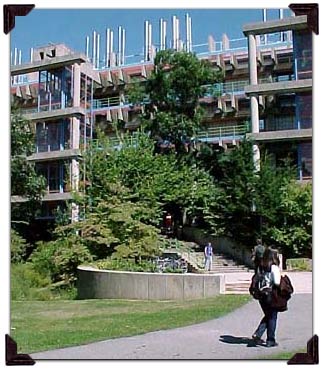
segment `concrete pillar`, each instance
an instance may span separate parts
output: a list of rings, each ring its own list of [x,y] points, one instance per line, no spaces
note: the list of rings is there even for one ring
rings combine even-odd
[[[76,64],[74,64],[73,67],[73,106],[75,107],[79,107],[80,105],[80,94],[81,78],[80,65]]]
[[[251,113],[251,117],[252,133],[259,133],[259,117],[258,100],[256,95],[251,95],[250,100]]]
[[[257,83],[257,52],[256,39],[255,35],[249,33],[248,38],[248,43],[249,63],[249,68],[250,84],[252,85],[256,85]]]
[[[79,149],[80,139],[80,119],[76,117],[72,117],[71,120],[71,126],[72,124],[71,131],[72,149]]]
[[[254,144],[253,147],[253,157],[254,167],[256,172],[260,171],[260,153],[259,146],[256,144]]]
[[[71,219],[72,223],[75,222],[77,222],[79,219],[79,206],[73,202],[72,204],[71,215]]]
[[[215,52],[216,50],[216,49],[215,41],[212,35],[209,35],[208,38],[208,48],[209,52]]]
[[[79,189],[79,176],[80,178],[79,169],[79,163],[76,159],[72,159],[71,166],[71,180],[72,190],[74,191],[78,191]]]
[[[222,37],[222,50],[229,50],[230,48],[230,41],[227,35],[225,34],[223,34]]]

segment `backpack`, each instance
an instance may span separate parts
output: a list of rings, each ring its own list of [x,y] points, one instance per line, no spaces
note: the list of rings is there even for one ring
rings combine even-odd
[[[271,287],[268,284],[268,276],[265,275],[269,273],[261,273],[257,272],[259,273],[253,275],[249,291],[253,298],[257,300],[264,302],[277,310],[277,311],[282,312],[287,310],[287,303],[294,291],[291,281],[287,275],[281,275],[280,285]]]
[[[250,287],[249,286],[249,291],[253,298],[257,300],[261,300],[269,302],[271,296],[272,290],[271,281],[271,277],[270,272],[261,272],[259,271],[253,275]]]
[[[281,277],[280,284],[279,286],[275,286],[272,293],[271,306],[271,307],[276,309],[277,311],[282,312],[287,310],[287,303],[294,291],[294,289],[290,280],[288,276],[286,275],[282,275]]]

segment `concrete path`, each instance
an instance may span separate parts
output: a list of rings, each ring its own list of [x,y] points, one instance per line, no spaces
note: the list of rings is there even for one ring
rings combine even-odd
[[[295,352],[302,348],[306,348],[307,342],[313,335],[312,294],[311,274],[306,273],[302,276],[296,273],[289,273],[294,284],[295,292],[289,303],[289,311],[279,314],[276,335],[280,346],[273,348],[267,348],[260,346],[256,346],[250,338],[262,316],[262,312],[258,302],[254,300],[233,312],[221,318],[195,325],[176,329],[159,331],[131,337],[108,340],[85,345],[31,354],[33,359],[156,359],[248,359],[257,358],[285,351]]]

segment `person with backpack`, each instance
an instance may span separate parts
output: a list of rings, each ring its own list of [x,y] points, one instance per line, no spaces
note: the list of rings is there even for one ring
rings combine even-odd
[[[212,265],[213,248],[211,242],[210,242],[205,246],[204,250],[205,264],[204,266],[206,271],[211,271]]]
[[[281,276],[279,266],[278,252],[269,247],[264,250],[262,262],[253,278],[255,281],[255,290],[257,290],[257,297],[264,315],[257,328],[252,336],[253,340],[258,344],[263,344],[267,347],[273,347],[278,345],[275,336],[277,321],[278,309],[272,305],[272,292],[274,287],[280,287]],[[267,332],[267,337],[266,342],[261,339],[266,330]]]
[[[261,239],[257,239],[256,243],[257,243],[252,252],[252,259],[254,263],[255,274],[256,273],[257,273],[258,268],[261,263],[265,249],[264,244],[263,246],[262,241]]]

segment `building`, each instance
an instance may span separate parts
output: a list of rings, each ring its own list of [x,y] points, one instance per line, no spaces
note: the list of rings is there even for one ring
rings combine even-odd
[[[43,199],[43,206],[38,219],[52,219],[54,210],[72,200],[71,191],[79,190],[81,151],[95,136],[95,131],[98,126],[116,141],[112,123],[116,121],[123,124],[124,132],[135,133],[140,124],[139,118],[140,108],[132,106],[127,99],[125,87],[134,81],[146,81],[153,68],[153,59],[156,51],[166,49],[166,21],[161,19],[159,49],[152,44],[152,28],[150,22],[145,21],[144,52],[138,59],[125,55],[125,29],[118,27],[118,51],[113,49],[113,30],[107,29],[104,56],[100,52],[100,35],[94,31],[92,39],[86,37],[85,53],[76,53],[64,45],[50,45],[32,50],[29,62],[22,64],[19,52],[15,48],[12,69],[11,99],[18,104],[27,118],[35,123],[36,137],[35,153],[27,159],[36,162],[37,170],[47,178],[47,192]],[[265,148],[275,155],[276,161],[290,153],[299,168],[298,175],[299,179],[311,178],[312,171],[311,54],[310,32],[306,28],[306,16],[279,19],[275,21],[244,26],[245,39],[231,40],[224,34],[220,42],[209,36],[204,50],[196,51],[192,41],[192,19],[186,15],[186,41],[179,40],[179,19],[172,17],[172,36],[170,48],[196,52],[199,58],[207,58],[215,68],[224,72],[225,78],[223,82],[208,86],[208,93],[200,100],[206,111],[205,117],[206,129],[198,133],[197,140],[224,148],[234,146],[248,134],[256,140],[258,153]],[[77,220],[79,212],[75,204],[72,208],[71,220]],[[12,197],[12,201],[25,201],[19,197]],[[93,50],[90,54],[90,41]]]
[[[308,27],[306,15],[245,25],[242,30],[248,38],[248,53],[250,77],[250,85],[245,87],[245,93],[250,99],[251,122],[252,132],[250,136],[256,141],[254,151],[255,162],[259,159],[260,152],[265,149],[273,155],[274,163],[288,156],[297,167],[297,177],[301,180],[307,180],[312,178],[312,32]],[[277,70],[275,61],[270,59],[269,63],[258,64],[258,48],[256,39],[260,36],[265,37],[276,32],[292,31],[293,48],[292,53],[285,59],[286,69]],[[266,68],[267,79],[265,83],[259,78]]]

